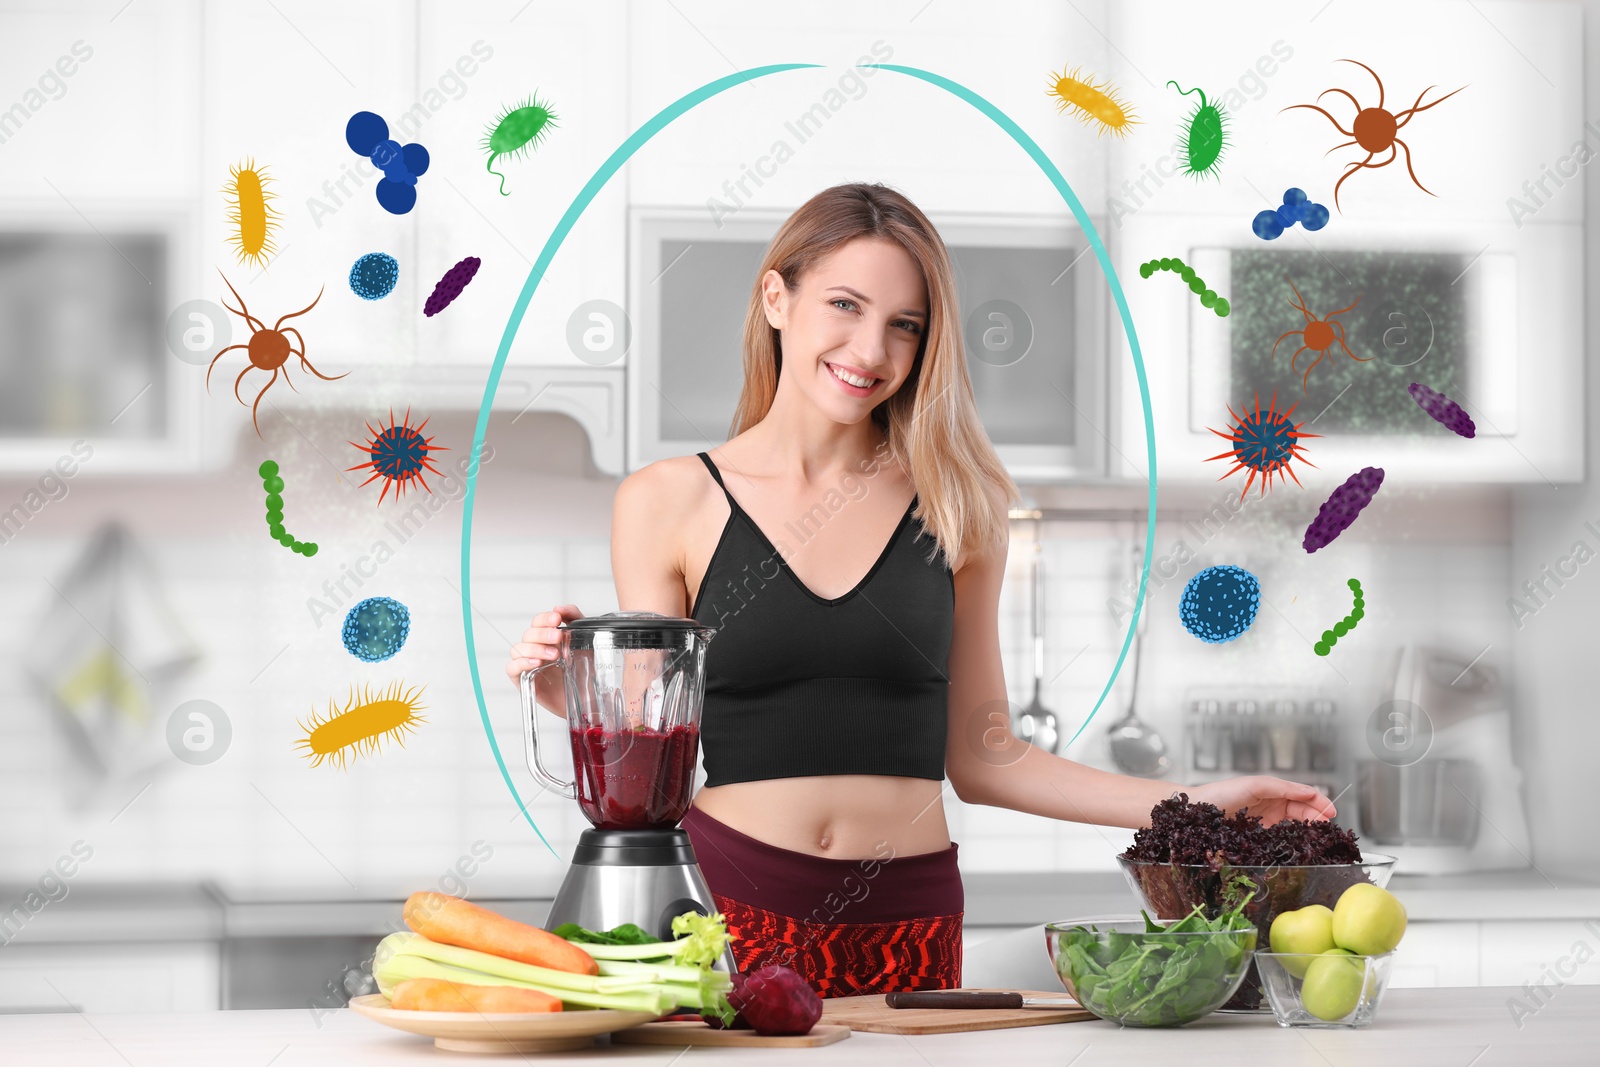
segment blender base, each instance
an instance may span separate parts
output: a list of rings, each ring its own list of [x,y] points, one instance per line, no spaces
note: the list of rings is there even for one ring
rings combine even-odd
[[[544,926],[550,930],[570,921],[592,931],[604,931],[632,922],[664,941],[675,940],[670,921],[676,916],[693,910],[708,915],[718,909],[700,870],[686,830],[675,828],[666,830],[584,830],[580,836],[571,865],[557,893]],[[730,950],[724,952],[716,968],[737,973]]]

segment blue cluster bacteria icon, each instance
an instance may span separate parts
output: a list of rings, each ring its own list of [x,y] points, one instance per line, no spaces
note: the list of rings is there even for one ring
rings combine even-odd
[[[1186,583],[1180,602],[1180,619],[1190,634],[1208,643],[1220,643],[1233,640],[1250,628],[1256,618],[1260,601],[1260,584],[1255,575],[1233,564],[1205,567]]]
[[[363,300],[374,301],[388,296],[396,286],[399,271],[398,264],[394,257],[382,252],[370,252],[360,257],[352,266],[349,276],[349,285],[353,292]]]
[[[415,206],[417,179],[427,171],[430,161],[428,150],[419,143],[400,144],[389,137],[389,129],[383,117],[369,111],[361,111],[352,115],[347,124],[346,139],[348,146],[359,155],[369,158],[384,174],[375,187],[376,199],[385,210],[393,214],[407,214]]]
[[[1252,228],[1255,235],[1264,240],[1273,240],[1282,235],[1285,230],[1298,223],[1306,230],[1313,231],[1319,230],[1327,224],[1331,215],[1325,206],[1309,201],[1305,192],[1298,188],[1291,188],[1285,191],[1282,204],[1279,208],[1260,211],[1253,219]]]
[[[364,662],[372,663],[387,660],[401,650],[409,634],[410,613],[403,603],[388,597],[372,597],[359,602],[348,613],[343,624],[342,639],[348,652]]]

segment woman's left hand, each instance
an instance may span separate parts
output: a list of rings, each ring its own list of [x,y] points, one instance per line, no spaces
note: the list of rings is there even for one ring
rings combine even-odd
[[[1207,802],[1215,805],[1229,815],[1241,808],[1248,808],[1250,814],[1260,816],[1266,826],[1287,818],[1306,820],[1331,819],[1336,813],[1335,804],[1314,787],[1269,776],[1246,776],[1210,783],[1187,790],[1193,802]]]

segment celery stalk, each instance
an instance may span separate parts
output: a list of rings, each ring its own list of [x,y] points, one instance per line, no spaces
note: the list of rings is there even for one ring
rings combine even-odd
[[[677,995],[660,986],[647,986],[626,991],[603,993],[545,987],[535,982],[449,965],[412,954],[393,954],[388,959],[376,962],[373,972],[381,991],[388,997],[400,982],[413,978],[436,978],[471,985],[503,985],[537,990],[559,998],[565,1004],[593,1008],[645,1012],[655,1015],[667,1014],[680,1004]]]
[[[374,961],[380,961],[389,956],[410,955],[495,976],[514,979],[548,989],[602,993],[626,991],[647,983],[647,979],[591,976],[536,966],[478,951],[434,942],[416,933],[397,932],[386,937],[380,942]]]
[[[713,984],[729,989],[732,983],[731,978],[726,972],[706,970],[702,968],[663,963],[623,961],[598,961],[601,976],[622,976],[647,978],[656,982],[696,985],[700,983],[702,974],[709,973]]]

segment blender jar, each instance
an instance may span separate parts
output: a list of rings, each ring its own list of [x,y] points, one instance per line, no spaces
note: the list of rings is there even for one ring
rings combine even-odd
[[[564,668],[569,738],[575,779],[569,783],[546,772],[539,758],[531,671],[523,674],[525,733],[530,770],[541,783],[576,801],[594,828],[605,830],[669,829],[677,825],[689,807],[697,763],[700,715],[703,700],[706,645],[715,631],[692,620],[645,612],[618,612],[564,623],[560,658],[536,670],[559,664]]]

